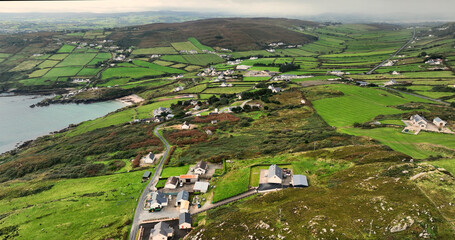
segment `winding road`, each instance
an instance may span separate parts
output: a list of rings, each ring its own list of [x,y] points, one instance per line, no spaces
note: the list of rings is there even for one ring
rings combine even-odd
[[[162,141],[166,148],[166,149],[154,173],[152,177],[139,198],[137,207],[136,207],[133,221],[130,233],[129,240],[135,240],[140,222],[140,215],[145,212],[144,208],[145,202],[147,198],[147,195],[153,191],[151,189],[155,187],[157,183],[162,170],[164,161],[168,157],[170,147],[168,143],[163,136],[160,135],[159,130],[164,124],[161,124],[154,129],[154,134]]]

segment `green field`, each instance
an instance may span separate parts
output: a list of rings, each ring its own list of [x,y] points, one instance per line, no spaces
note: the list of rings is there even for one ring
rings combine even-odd
[[[50,69],[41,69],[37,70],[30,74],[29,75],[30,78],[40,77],[47,73]]]
[[[249,182],[250,168],[246,167],[232,171],[231,170],[216,182],[216,186],[213,192],[213,197],[212,202],[218,202],[225,199],[239,194],[248,191]]]
[[[192,43],[193,45],[202,50],[213,51],[214,51],[214,49],[208,46],[206,46],[199,42],[196,38],[192,37],[187,39],[189,40],[188,41]]]
[[[317,111],[329,125],[339,127],[350,126],[356,122],[361,123],[373,120],[374,117],[381,114],[394,114],[404,112],[396,108],[390,107],[397,105],[407,103],[412,101],[417,102],[427,102],[429,101],[405,94],[400,97],[382,90],[373,88],[364,88],[355,86],[338,84],[326,86],[326,88],[343,92],[345,96],[321,99],[313,102],[313,106]]]
[[[146,68],[138,68],[122,67],[119,67],[115,68],[109,68],[102,73],[102,79],[117,78],[122,78],[126,77],[133,78],[140,78],[148,76],[156,76],[164,74],[164,72]]]
[[[53,78],[71,76],[75,76],[81,69],[81,67],[60,67],[56,68],[53,68],[43,76],[43,77],[48,79]]]
[[[132,53],[132,54],[137,55],[144,55],[163,54],[177,54],[177,53],[173,47],[157,47],[155,48],[145,48],[135,49]]]
[[[40,60],[28,60],[21,63],[9,71],[24,71],[33,69],[35,67],[43,61]]]
[[[57,67],[80,66],[82,66],[87,64],[98,54],[94,53],[73,53],[66,57],[62,62],[57,65]]]
[[[69,45],[66,44],[64,45],[59,49],[57,53],[71,53],[76,47],[77,46]]]
[[[162,172],[160,178],[168,178],[172,176],[177,176],[184,175],[188,172],[189,168],[189,165],[185,165],[187,166],[175,167],[165,167]]]
[[[129,225],[125,223],[133,217],[132,209],[137,205],[136,199],[140,194],[146,184],[141,182],[142,171],[133,172],[97,177],[73,179],[49,180],[11,183],[2,185],[0,189],[3,194],[7,193],[7,197],[0,200],[0,213],[3,217],[2,222],[2,228],[12,226],[17,227],[18,239],[35,239],[40,240],[61,239],[71,235],[70,239],[97,239],[120,238],[129,232]],[[41,188],[51,188],[47,190],[42,190],[35,194],[23,194]]]
[[[162,60],[164,60],[173,62],[184,63],[188,63],[188,61],[181,55],[165,55],[160,58]]]
[[[86,67],[84,68],[79,72],[78,72],[77,76],[93,76],[97,74],[101,69],[99,68],[90,68]]]
[[[250,87],[242,87],[235,86],[231,87],[226,87],[212,88],[208,88],[202,92],[205,94],[209,93],[214,94],[224,94],[222,93],[229,94],[240,93],[248,90],[252,88]]]
[[[183,55],[183,56],[187,62],[191,64],[205,66],[210,64],[214,64],[224,62],[225,60],[217,55],[213,54],[196,54],[192,55]]]
[[[193,50],[199,52],[201,52],[201,49],[200,49],[193,44],[192,42],[188,41],[186,42],[179,42],[171,43],[172,47],[177,51],[189,51]]]
[[[51,56],[50,55],[49,60],[62,60],[68,56],[70,54],[55,54]]]
[[[50,60],[45,60],[45,61],[38,65],[37,67],[41,69],[46,68],[51,68],[58,64],[59,62],[60,61]]]

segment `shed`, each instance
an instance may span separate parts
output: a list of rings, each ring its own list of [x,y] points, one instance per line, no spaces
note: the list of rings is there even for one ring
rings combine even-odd
[[[308,183],[307,178],[305,175],[294,175],[293,174],[291,183],[293,187],[297,187],[301,188],[304,187],[308,187]]]
[[[207,182],[196,182],[193,188],[194,191],[197,192],[206,193],[208,189],[209,185],[209,183]]]
[[[179,178],[181,183],[195,183],[198,179],[198,175],[180,175]]]
[[[151,172],[149,171],[145,171],[142,177],[142,181],[146,181],[150,178],[151,174]]]
[[[182,229],[190,229],[191,227],[191,217],[190,213],[181,213],[179,216],[179,228]]]
[[[183,190],[181,191],[177,194],[176,202],[176,206],[179,206],[180,205],[182,201],[188,201],[189,199],[189,193],[187,191]]]

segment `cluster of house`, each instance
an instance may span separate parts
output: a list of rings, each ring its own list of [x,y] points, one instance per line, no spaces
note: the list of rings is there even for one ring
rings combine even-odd
[[[268,70],[263,70],[259,71],[255,70],[250,70],[245,73],[244,76],[249,77],[270,77],[274,76],[278,74],[278,72],[272,72]]]
[[[128,62],[132,62],[132,59],[126,59],[126,56],[122,54],[120,54],[116,55],[113,59],[115,61],[122,62],[126,62],[124,61]]]
[[[418,134],[421,130],[427,131],[438,132],[453,133],[452,131],[447,128],[446,127],[447,122],[443,120],[438,117],[434,118],[432,122],[428,121],[425,117],[416,114],[412,116],[411,115],[410,120],[402,120],[406,125],[402,132],[408,133],[409,132],[414,132],[414,134]]]
[[[289,176],[291,172],[286,172],[275,164],[274,164],[269,167],[267,174],[267,183],[276,184],[281,184],[283,183],[283,179]],[[298,188],[307,187],[309,186],[308,183],[307,177],[304,175],[292,175],[291,178],[291,182],[290,184],[294,187]]]
[[[205,193],[207,192],[209,187],[209,183],[207,182],[199,181],[199,176],[202,175],[206,174],[208,167],[207,162],[203,161],[199,161],[195,166],[193,170],[194,174],[192,174],[176,176],[169,177],[166,182],[164,188],[167,189],[175,189],[179,186],[182,186],[186,184],[194,184],[193,187],[193,192]]]
[[[222,82],[220,85],[220,87],[233,87],[233,84],[231,83]]]
[[[443,64],[443,60],[439,58],[435,58],[437,59],[430,59],[425,62],[425,64],[434,65],[441,65]]]
[[[293,79],[301,79],[315,77],[311,75],[299,75],[285,74],[281,74],[283,75],[279,75],[272,78],[272,81],[289,81]]]
[[[74,83],[86,83],[90,82],[90,79],[88,78],[75,78],[71,81]]]
[[[327,75],[332,75],[339,76],[348,75],[351,73],[349,72],[345,72],[337,70],[332,70],[334,71],[329,71],[328,70]]]
[[[227,61],[227,64],[230,65],[236,65],[241,64],[242,60],[241,59],[237,59],[232,61]]]
[[[149,240],[164,240],[171,239],[174,235],[174,230],[168,223],[164,222],[160,222],[155,225],[153,229],[151,229]],[[191,215],[188,213],[181,213],[179,216],[179,226],[178,224],[179,229],[191,229]]]
[[[216,69],[212,67],[210,67],[203,70],[203,71],[198,73],[197,76],[201,76],[203,77],[210,76],[214,77],[216,76],[220,76],[224,77],[225,76],[229,76],[235,73],[234,72],[234,71],[229,69],[224,71],[216,71]]]
[[[392,66],[397,62],[399,61],[397,60],[390,60],[386,62],[381,65],[381,66],[385,67],[389,67]]]
[[[184,54],[196,54],[199,53],[195,50],[180,50],[179,53]]]
[[[159,122],[161,122],[165,120],[168,120],[174,117],[170,108],[160,107],[152,111],[155,120],[159,120],[158,121]],[[164,115],[167,117],[162,117]]]

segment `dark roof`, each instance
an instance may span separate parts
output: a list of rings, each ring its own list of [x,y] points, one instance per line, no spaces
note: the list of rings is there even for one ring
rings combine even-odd
[[[187,191],[183,190],[181,191],[177,194],[177,198],[176,200],[177,202],[183,200],[189,200],[189,193]]]
[[[205,161],[201,161],[197,163],[195,167],[196,170],[198,168],[207,169],[207,163]]]
[[[275,164],[274,164],[269,167],[268,179],[269,178],[270,178],[276,175],[277,176],[280,178],[282,178],[282,169],[280,168]]]
[[[191,217],[190,213],[181,213],[179,216],[179,225],[184,223],[188,223],[191,224]]]
[[[157,236],[157,235],[161,234],[165,236],[168,236],[168,234],[173,232],[173,230],[167,223],[163,222],[159,222],[159,223],[155,225],[153,231],[152,229],[152,234],[153,236]]]
[[[164,193],[160,192],[156,191],[158,192],[152,192],[151,194],[151,198],[152,202],[156,202],[160,204],[167,202],[167,199]]]
[[[428,120],[424,118],[424,117],[417,114],[413,116],[415,122],[418,122],[423,121],[428,122]]]
[[[177,177],[171,176],[173,177],[169,177],[166,182],[165,184],[168,184],[177,185],[179,180]]]
[[[151,174],[151,172],[149,171],[145,171],[142,177],[145,178],[150,178]]]
[[[152,153],[150,153],[149,156],[150,159],[154,159],[155,155]]]
[[[307,187],[308,185],[307,177],[303,175],[293,175],[293,180],[292,178],[293,184],[293,186],[296,187]]]

